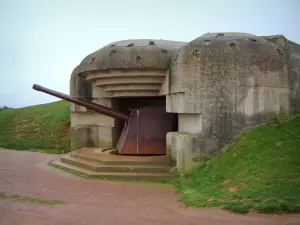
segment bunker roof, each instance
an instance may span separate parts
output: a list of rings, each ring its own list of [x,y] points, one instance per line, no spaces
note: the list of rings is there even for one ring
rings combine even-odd
[[[100,70],[123,69],[169,69],[169,62],[172,55],[175,51],[186,44],[185,42],[163,40],[147,39],[137,39],[135,40],[125,40],[113,42],[94,52],[85,57],[77,67],[76,69],[78,72],[79,76],[85,77],[86,76],[85,72]]]

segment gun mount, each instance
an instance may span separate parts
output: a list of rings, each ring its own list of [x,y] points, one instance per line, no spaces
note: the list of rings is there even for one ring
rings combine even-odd
[[[173,113],[166,113],[164,107],[146,107],[138,109],[131,109],[131,116],[108,107],[75,98],[65,94],[34,84],[32,88],[37,91],[40,91],[45,93],[51,95],[87,108],[96,112],[121,120],[126,121],[120,136],[116,147],[119,153],[119,154],[136,155],[160,155],[166,153],[166,133],[172,131],[172,127]]]

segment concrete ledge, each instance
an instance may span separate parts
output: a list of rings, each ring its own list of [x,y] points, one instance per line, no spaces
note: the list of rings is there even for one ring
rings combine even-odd
[[[73,127],[87,125],[99,126],[108,127],[114,127],[115,125],[115,119],[106,115],[95,112],[71,112],[71,126]]]

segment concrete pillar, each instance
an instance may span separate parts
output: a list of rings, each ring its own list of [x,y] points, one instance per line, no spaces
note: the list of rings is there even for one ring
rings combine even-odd
[[[200,134],[183,133],[179,132],[171,132],[167,133],[167,153],[175,162],[176,160],[176,167],[178,172],[180,173],[184,173],[188,171],[193,167],[198,164],[197,159],[201,156],[200,145]]]

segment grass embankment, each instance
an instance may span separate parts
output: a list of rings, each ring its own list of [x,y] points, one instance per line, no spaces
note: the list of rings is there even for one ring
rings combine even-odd
[[[300,212],[300,117],[299,115],[289,120],[261,126],[251,131],[245,133],[232,145],[224,152],[210,161],[204,163],[190,171],[181,182],[177,184],[177,190],[182,195],[182,200],[187,206],[210,207],[221,207],[236,212],[245,213],[252,209],[262,213],[281,212]]]
[[[59,153],[68,151],[70,149],[69,132],[70,119],[69,104],[63,100],[55,102],[27,107],[16,109],[2,109],[0,112],[0,147],[21,150],[28,150],[39,151],[47,153]]]

